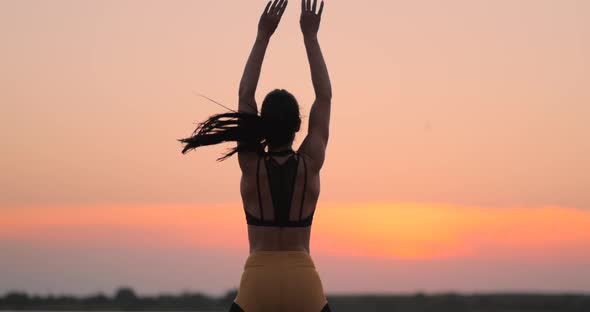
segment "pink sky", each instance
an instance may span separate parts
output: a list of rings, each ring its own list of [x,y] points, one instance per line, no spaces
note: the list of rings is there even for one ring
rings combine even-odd
[[[330,69],[334,91],[331,140],[322,179],[322,193],[311,246],[328,292],[443,290],[565,290],[590,291],[589,217],[590,211],[590,60],[590,2],[582,1],[523,0],[519,1],[372,1],[370,7],[361,7],[358,2],[328,0],[319,37]],[[124,283],[146,292],[198,290],[217,293],[236,285],[247,250],[244,219],[239,207],[239,171],[236,161],[214,162],[227,146],[213,147],[182,156],[177,138],[189,135],[197,122],[221,109],[193,95],[195,90],[235,107],[239,78],[255,35],[257,19],[265,1],[13,1],[0,1],[0,87],[0,128],[2,140],[0,162],[0,292],[15,288],[40,292],[78,292],[109,291]],[[298,1],[292,1],[266,55],[258,97],[275,88],[286,88],[296,95],[307,118],[313,94],[298,21]],[[204,226],[206,220],[219,220],[222,214],[230,220],[221,229]]]

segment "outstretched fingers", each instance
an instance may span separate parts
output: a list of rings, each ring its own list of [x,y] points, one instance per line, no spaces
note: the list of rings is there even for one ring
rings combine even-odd
[[[281,7],[280,8],[279,13],[279,17],[283,17],[282,16],[286,9],[288,4],[288,0],[284,0]]]
[[[269,1],[266,6],[262,14],[263,15],[264,15],[268,14],[270,6],[271,6],[272,1]]]
[[[322,0],[320,4],[319,9],[316,14],[318,0],[313,0],[313,4],[311,0],[302,0],[301,5],[301,12],[304,13],[312,13],[315,15],[321,16],[323,12],[325,2]]]
[[[270,12],[267,13],[271,15],[276,15],[281,5],[280,6],[280,2],[282,2],[282,0],[274,0],[271,6],[270,7]]]

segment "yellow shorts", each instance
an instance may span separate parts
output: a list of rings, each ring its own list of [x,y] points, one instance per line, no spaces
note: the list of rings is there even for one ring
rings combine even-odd
[[[276,312],[280,311],[287,312],[325,312],[330,311],[320,278],[310,255],[305,251],[258,251],[251,254],[246,261],[237,295],[230,311],[261,312]]]

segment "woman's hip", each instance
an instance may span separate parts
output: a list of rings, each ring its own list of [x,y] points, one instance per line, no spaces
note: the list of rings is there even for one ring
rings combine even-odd
[[[308,288],[312,288],[317,291],[321,289],[321,280],[311,256],[306,251],[258,251],[251,254],[247,259],[244,265],[244,269],[240,286],[251,286],[257,288],[274,288],[279,289],[284,292],[289,290],[293,286],[305,286]]]
[[[282,311],[286,311],[294,308],[300,311],[309,311],[308,306],[319,311],[327,302],[320,277],[310,256],[307,252],[299,251],[265,251],[252,253],[245,263],[236,300],[241,306],[256,307],[264,311],[260,305],[273,306]]]

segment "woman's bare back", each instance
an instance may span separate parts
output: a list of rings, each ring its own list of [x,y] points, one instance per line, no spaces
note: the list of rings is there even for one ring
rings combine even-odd
[[[259,167],[257,158],[252,158],[253,163],[247,166],[250,170],[243,171],[241,182],[241,193],[245,212],[264,220],[276,220],[275,211],[273,204],[267,168],[264,164],[265,159],[261,159]],[[292,156],[268,156],[281,165],[288,161],[290,157],[302,157],[307,159],[298,162],[292,198],[290,207],[276,207],[280,209],[289,209],[289,221],[296,221],[307,218],[314,213],[319,195],[320,189],[319,173],[303,165],[311,162],[304,153]],[[248,225],[248,234],[251,252],[265,250],[305,250],[309,252],[311,226],[303,227],[276,227]],[[261,206],[257,195],[260,189]],[[259,170],[258,178],[255,170]],[[305,187],[305,193],[302,192]]]

